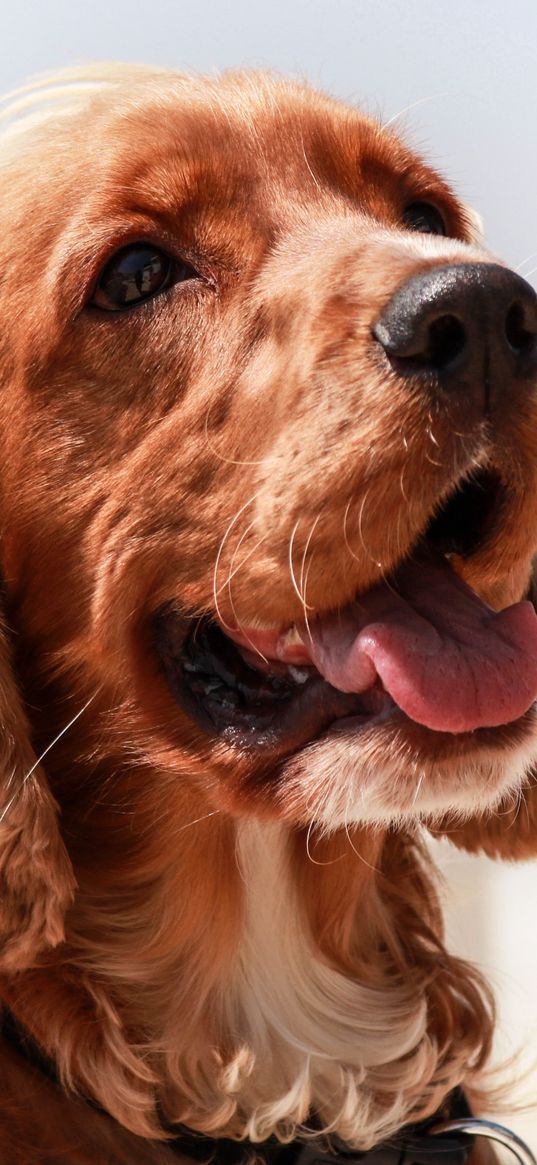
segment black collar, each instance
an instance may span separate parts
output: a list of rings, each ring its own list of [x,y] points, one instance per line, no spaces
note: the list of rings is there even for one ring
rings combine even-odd
[[[246,1141],[239,1142],[223,1138],[214,1139],[185,1128],[166,1145],[204,1165],[247,1165],[255,1160],[263,1165],[466,1165],[472,1146],[472,1139],[464,1133],[432,1134],[431,1129],[442,1121],[471,1117],[471,1111],[461,1089],[457,1089],[448,1096],[441,1109],[426,1121],[406,1128],[392,1138],[365,1152],[350,1149],[337,1138],[325,1139],[315,1135],[313,1126],[307,1139],[296,1140],[289,1144],[283,1144],[273,1137],[256,1144]],[[1,1036],[30,1064],[57,1084],[58,1080],[53,1063],[6,1008],[2,1015]]]
[[[203,1164],[211,1162],[215,1165],[245,1165],[254,1160],[265,1165],[466,1165],[474,1141],[464,1133],[433,1135],[430,1130],[441,1121],[470,1117],[472,1114],[462,1090],[457,1089],[449,1095],[441,1109],[426,1121],[406,1128],[392,1138],[367,1151],[351,1150],[337,1138],[324,1139],[314,1136],[285,1145],[273,1138],[257,1144],[220,1139],[212,1139],[185,1129],[172,1143],[178,1151]]]

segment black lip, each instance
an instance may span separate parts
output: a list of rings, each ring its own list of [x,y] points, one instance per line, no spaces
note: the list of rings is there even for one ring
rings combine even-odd
[[[307,744],[340,718],[352,717],[367,723],[389,697],[376,690],[363,696],[337,691],[312,668],[303,683],[298,683],[286,674],[267,674],[248,665],[235,645],[210,618],[190,620],[169,606],[158,611],[154,619],[154,636],[156,648],[170,689],[176,701],[204,731],[244,750],[267,751],[274,756],[287,754]]]

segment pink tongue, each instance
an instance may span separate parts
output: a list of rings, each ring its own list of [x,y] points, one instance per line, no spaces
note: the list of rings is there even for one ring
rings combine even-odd
[[[410,718],[434,730],[456,733],[509,723],[525,713],[537,697],[537,615],[530,602],[521,602],[496,614],[463,583],[445,559],[432,562],[410,562],[397,573],[396,591],[386,584],[378,585],[359,601],[337,614],[311,623],[311,641],[304,642],[313,663],[326,680],[341,691],[359,693],[373,686],[378,676],[395,702]]]

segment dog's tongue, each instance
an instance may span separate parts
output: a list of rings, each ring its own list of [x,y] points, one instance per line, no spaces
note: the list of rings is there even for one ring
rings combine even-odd
[[[429,562],[409,562],[398,572],[394,589],[382,583],[340,613],[311,623],[311,639],[304,642],[312,662],[330,684],[341,691],[360,693],[372,687],[378,677],[397,705],[413,720],[432,729],[456,733],[509,723],[526,712],[537,697],[537,615],[530,602],[521,602],[496,614],[458,577],[446,559]]]

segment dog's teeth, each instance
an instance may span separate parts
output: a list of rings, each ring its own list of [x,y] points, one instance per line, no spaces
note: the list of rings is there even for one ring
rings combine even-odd
[[[298,684],[302,684],[306,682],[308,678],[309,674],[308,669],[303,669],[289,664],[288,669],[289,673],[293,680]]]
[[[302,646],[302,640],[296,625],[297,624],[293,624],[280,638],[278,645],[278,653],[283,652],[289,648],[298,646]]]
[[[296,624],[293,624],[280,635],[276,647],[276,657],[290,667],[293,666],[301,672],[303,667],[311,664],[311,659]],[[304,682],[302,678],[296,682]]]

